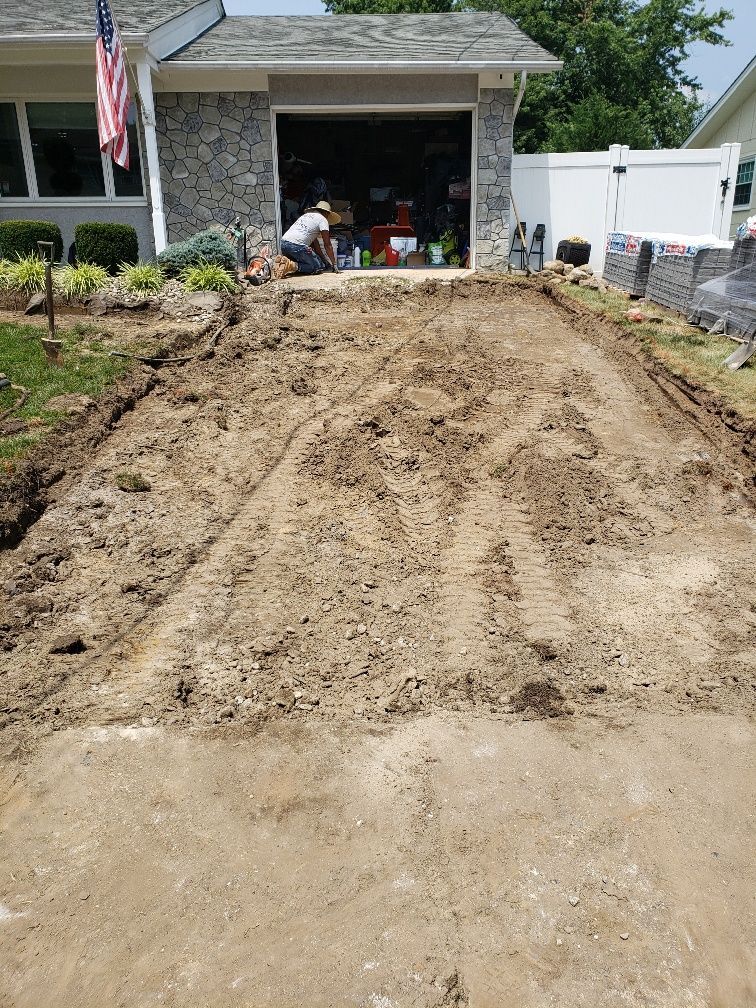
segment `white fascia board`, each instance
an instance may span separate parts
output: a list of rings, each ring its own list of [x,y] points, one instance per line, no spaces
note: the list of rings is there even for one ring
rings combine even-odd
[[[195,6],[149,32],[149,51],[158,60],[163,60],[171,54],[180,50],[199,37],[223,18],[224,14],[221,0],[204,0]]]
[[[34,44],[20,43],[4,46],[5,39],[0,41],[0,62],[3,68],[60,65],[88,65],[94,62],[94,31],[86,36],[78,35],[64,36],[57,42],[51,41],[52,37],[46,37],[43,41],[36,37]],[[124,45],[132,62],[144,58],[147,50],[147,36],[142,34],[123,34]]]
[[[405,73],[424,73],[431,71],[438,73],[478,73],[487,71],[508,72],[548,73],[561,70],[564,64],[559,61],[469,61],[461,62],[439,61],[389,61],[385,60],[336,63],[331,62],[300,60],[286,64],[275,60],[253,61],[231,60],[188,60],[175,59],[164,62],[165,67],[180,69],[194,69],[263,70],[277,74],[328,73],[348,74],[373,73],[380,70]]]

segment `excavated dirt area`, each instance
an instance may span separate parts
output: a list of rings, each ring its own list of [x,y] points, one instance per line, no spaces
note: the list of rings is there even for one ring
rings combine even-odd
[[[569,311],[532,288],[473,279],[406,290],[384,283],[319,293],[265,288],[245,300],[240,321],[225,332],[212,359],[159,371],[153,389],[128,412],[17,546],[0,557],[0,823],[0,1006],[414,1006],[744,1006],[753,1004],[753,796],[754,624],[753,475],[737,435],[709,413],[669,396],[605,322]],[[151,489],[128,493],[116,485],[123,471],[140,474]]]

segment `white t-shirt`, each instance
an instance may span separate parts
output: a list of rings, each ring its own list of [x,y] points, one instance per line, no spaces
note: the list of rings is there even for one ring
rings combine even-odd
[[[318,212],[307,212],[298,218],[283,236],[283,240],[293,243],[309,247],[321,233],[326,233],[330,230],[327,219]]]

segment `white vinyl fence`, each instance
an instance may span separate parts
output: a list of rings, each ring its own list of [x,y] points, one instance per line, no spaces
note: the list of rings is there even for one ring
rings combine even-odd
[[[603,265],[606,234],[611,231],[670,232],[691,235],[710,234],[725,239],[729,237],[740,144],[726,144],[714,149],[636,151],[622,145],[613,145],[608,151],[558,154],[518,155],[513,156],[512,193],[521,220],[526,221],[528,247],[536,224],[546,224],[545,259],[553,259],[559,241],[578,234],[591,242],[591,264],[599,271]],[[511,217],[511,235],[515,229],[514,211]]]

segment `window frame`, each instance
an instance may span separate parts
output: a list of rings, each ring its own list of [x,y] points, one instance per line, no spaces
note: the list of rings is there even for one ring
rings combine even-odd
[[[39,195],[26,107],[27,103],[81,104],[96,105],[96,98],[89,99],[78,96],[38,94],[31,98],[21,98],[13,96],[0,96],[0,103],[15,105],[20,136],[23,161],[29,195],[25,197],[0,197],[0,206],[27,206],[33,203],[62,207],[119,205],[124,206],[148,206],[144,156],[139,119],[139,112],[137,108],[136,132],[140,161],[140,169],[143,196],[118,196],[115,191],[115,183],[112,166],[112,159],[105,152],[101,153],[105,191],[105,196],[79,197],[51,197]]]
[[[750,209],[753,204],[754,188],[756,184],[756,154],[740,160],[738,166],[738,173],[741,167],[750,164],[752,169],[749,194],[746,202],[741,203],[733,202],[733,210],[739,210]],[[736,180],[734,190],[737,194],[737,171],[736,174]],[[747,183],[739,183],[742,185]]]

